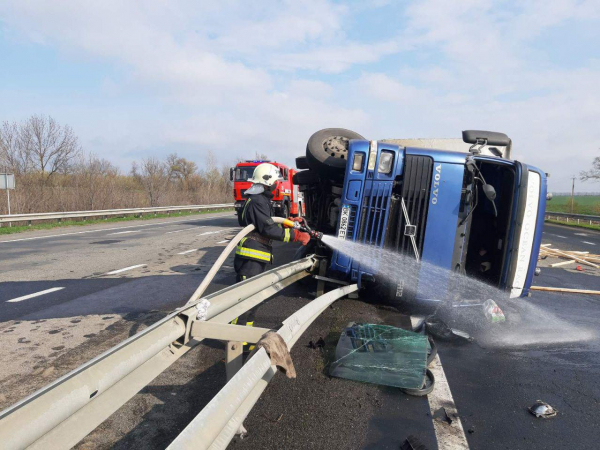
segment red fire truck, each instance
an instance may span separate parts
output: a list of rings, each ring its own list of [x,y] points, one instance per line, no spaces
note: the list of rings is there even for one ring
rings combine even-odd
[[[303,198],[298,189],[298,185],[293,184],[292,179],[296,171],[281,163],[264,160],[250,160],[238,163],[235,167],[230,169],[230,178],[234,183],[233,192],[235,203],[235,207],[241,226],[241,213],[245,200],[244,192],[251,186],[251,182],[247,181],[252,177],[255,167],[262,163],[269,163],[279,168],[281,176],[281,180],[277,182],[272,203],[276,215],[283,217],[295,216],[302,215],[303,209]]]

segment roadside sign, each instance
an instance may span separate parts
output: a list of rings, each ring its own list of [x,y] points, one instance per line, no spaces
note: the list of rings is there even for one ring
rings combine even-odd
[[[14,174],[0,173],[0,189],[4,190],[11,189],[15,189],[15,181]]]

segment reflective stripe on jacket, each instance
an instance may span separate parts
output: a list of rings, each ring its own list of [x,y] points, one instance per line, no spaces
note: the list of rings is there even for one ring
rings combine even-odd
[[[270,200],[273,195],[269,192],[259,194],[249,195],[245,203],[241,216],[242,222],[245,226],[251,224],[255,225],[255,231],[263,238],[270,240],[276,240],[286,242],[290,242],[292,237],[291,230],[283,228],[274,222],[272,218],[272,209]],[[273,262],[272,246],[262,242],[246,237],[241,240],[236,249],[236,257],[252,259],[264,262]]]

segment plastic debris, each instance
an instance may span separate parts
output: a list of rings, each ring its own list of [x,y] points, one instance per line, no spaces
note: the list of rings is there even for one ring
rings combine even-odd
[[[488,299],[483,305],[484,314],[487,319],[493,323],[498,323],[503,322],[506,320],[503,312],[493,299]]]
[[[446,323],[439,319],[431,316],[425,320],[426,331],[433,336],[437,338],[446,340],[459,338],[472,342],[473,338],[467,333],[461,330],[449,327]]]
[[[325,342],[321,336],[316,342],[310,341],[309,342],[308,347],[314,350],[315,349],[322,348],[325,346]]]
[[[577,267],[576,265],[576,270],[579,271],[583,271],[583,269],[579,264]]]
[[[197,312],[197,320],[201,321],[205,321],[207,319],[208,309],[209,308],[211,304],[208,300],[205,299],[196,304]]]
[[[426,446],[416,437],[413,435],[409,435],[402,445],[401,444],[400,450],[428,450]]]
[[[447,412],[445,408],[443,407],[442,407],[437,410],[434,413],[432,417],[435,420],[446,423],[450,426],[454,420]]]
[[[550,418],[556,416],[558,411],[554,408],[548,404],[538,399],[532,406],[528,408],[531,414],[532,414],[539,418]]]

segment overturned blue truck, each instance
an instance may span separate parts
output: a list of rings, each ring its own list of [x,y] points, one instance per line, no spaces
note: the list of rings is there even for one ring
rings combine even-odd
[[[313,134],[308,143],[305,155],[295,159],[299,172],[293,177],[304,196],[306,219],[311,227],[339,238],[382,248],[414,258],[414,276],[398,273],[396,279],[383,279],[372,266],[366,267],[346,254],[321,248],[320,252],[328,263],[328,276],[342,280],[356,282],[363,288],[374,287],[382,294],[397,301],[443,301],[450,294],[439,287],[446,285],[438,279],[433,290],[429,278],[445,272],[432,273],[431,267],[447,269],[448,277],[454,272],[473,278],[505,292],[507,297],[520,297],[528,295],[536,267],[541,241],[546,201],[546,174],[538,168],[510,159],[512,142],[505,134],[478,130],[463,131],[462,140],[452,139],[412,140],[408,139],[369,141],[356,133],[345,129],[325,129]],[[407,290],[404,284],[407,278],[419,280]]]

